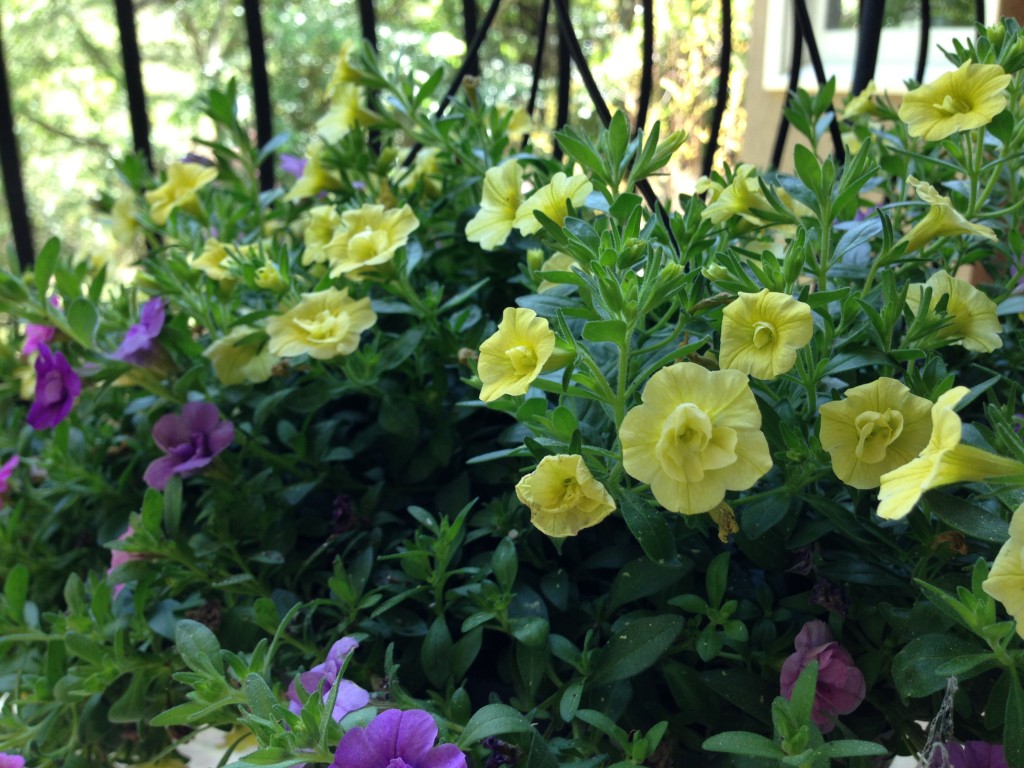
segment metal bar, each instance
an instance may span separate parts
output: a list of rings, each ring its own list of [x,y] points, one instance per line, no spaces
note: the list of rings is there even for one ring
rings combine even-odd
[[[477,19],[478,11],[475,0],[463,0],[464,32],[464,36],[467,43],[475,38],[478,23]],[[480,73],[479,57],[477,51],[473,51],[466,59],[466,70],[465,74],[477,77]]]
[[[558,46],[557,56],[558,68],[557,106],[555,128],[560,129],[567,124],[569,117],[569,109],[572,73],[571,58],[565,35],[559,23]],[[554,155],[556,159],[561,159],[562,151],[556,142]]]
[[[445,96],[438,105],[435,115],[440,117],[447,108],[452,98],[457,91],[466,75],[470,74],[473,62],[478,60],[478,52],[485,39],[500,6],[501,0],[493,0],[488,9],[483,22],[477,30],[461,66],[457,72]]]
[[[271,108],[264,42],[261,20],[259,0],[243,0],[251,64],[257,133],[257,143],[259,148],[266,146],[272,138],[272,129]],[[274,160],[272,152],[264,160],[260,167],[260,188],[266,192],[274,186]]]
[[[884,6],[885,0],[861,0],[860,6],[858,38],[852,87],[851,91],[853,95],[860,93],[867,85],[873,77],[877,66],[878,53],[881,33],[884,17]]]
[[[547,28],[550,5],[550,0],[543,0],[539,21],[538,38],[538,46],[535,58],[533,62],[533,76],[527,106],[527,113],[532,118],[535,110],[540,81],[542,74],[543,55],[546,47]]]
[[[915,78],[918,83],[922,83],[924,81],[929,45],[929,37],[931,21],[930,0],[921,0],[921,17],[920,36],[918,56]]]
[[[141,60],[137,40],[133,0],[115,0],[115,7],[120,38],[125,80],[135,151],[144,157],[149,168],[153,168],[152,152],[149,136],[149,126],[141,67]]]
[[[729,83],[732,51],[731,30],[732,21],[730,0],[722,0],[722,48],[719,60],[719,78],[717,87],[715,103],[712,111],[709,140],[704,149],[702,159],[702,175],[706,176],[710,174],[717,149],[721,127],[729,96]]]
[[[799,22],[794,15],[793,42],[790,66],[790,76],[785,99],[783,104],[779,127],[776,135],[776,139],[772,155],[771,166],[774,170],[779,167],[786,142],[789,126],[789,121],[785,114],[785,110],[789,105],[791,99],[798,86],[800,66],[802,59],[802,39]]]
[[[978,25],[985,25],[985,4],[984,0],[975,0],[974,7],[975,5],[975,18]]]
[[[359,8],[362,33],[363,38],[370,42],[371,46],[376,50],[377,46],[376,23],[376,18],[373,0],[359,0]]]
[[[811,24],[805,0],[794,0],[796,14],[801,30],[801,34],[807,45],[808,51],[819,87],[823,87],[826,83],[826,79],[824,69]],[[829,127],[837,163],[841,166],[845,161],[845,153],[837,120],[833,119]],[[834,111],[830,107],[829,111]]]
[[[645,126],[653,88],[654,31],[654,15],[653,0],[643,0],[643,36],[641,82],[636,121],[636,130],[642,130]]]
[[[0,165],[11,223],[15,249],[19,263],[24,270],[32,264],[34,257],[31,228],[22,180],[20,159],[13,122],[13,113],[6,67],[3,54],[2,33],[0,33]]]
[[[568,0],[555,0],[554,4],[559,27],[561,46],[568,49],[568,53],[576,67],[584,83],[585,87],[604,126],[610,125],[612,115],[604,100],[599,88],[587,63],[578,39],[573,28],[569,11]]]

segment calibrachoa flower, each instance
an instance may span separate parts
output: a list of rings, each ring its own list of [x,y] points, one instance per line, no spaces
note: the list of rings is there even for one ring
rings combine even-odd
[[[321,158],[323,150],[322,142],[315,141],[307,148],[306,157],[306,164],[302,170],[302,174],[284,197],[283,201],[293,201],[314,196],[323,191],[337,189],[342,185],[337,172],[328,170],[323,167]]]
[[[306,215],[306,225],[303,236],[305,246],[301,261],[304,266],[308,266],[312,264],[326,262],[328,258],[326,248],[341,225],[341,216],[333,206],[327,205],[320,205],[310,209]]]
[[[11,476],[20,463],[20,456],[15,454],[0,466],[0,500],[9,489],[9,481]]]
[[[300,302],[285,314],[269,318],[266,325],[266,330],[270,338],[269,353],[282,357],[294,357],[306,353],[316,359],[325,360],[354,352],[358,346],[361,333],[376,324],[377,314],[371,309],[369,296],[356,300],[350,298],[347,288],[342,290],[331,288],[323,291],[302,294]]]
[[[951,344],[958,344],[973,352],[990,352],[1002,347],[1001,326],[997,316],[997,305],[986,295],[969,283],[954,277],[943,271],[935,272],[925,283],[913,283],[908,288],[906,303],[915,315],[919,314],[924,288],[931,288],[930,306],[933,310],[943,296],[948,297],[945,312],[953,322],[937,332],[939,339],[949,339]]]
[[[683,362],[661,369],[646,384],[641,397],[643,403],[626,413],[619,431],[623,452],[623,467],[630,476],[649,485],[657,501],[669,511],[691,514],[707,512],[723,501],[726,490],[747,490],[772,467],[767,441],[760,430],[761,415],[745,374],[735,370],[710,371],[700,365]]]
[[[471,242],[479,243],[484,250],[493,250],[506,242],[516,221],[518,211],[523,199],[522,192],[523,169],[515,160],[509,160],[502,164],[487,170],[484,177],[482,198],[479,212],[467,223],[465,231],[467,239]]]
[[[25,328],[25,335],[22,353],[25,357],[28,357],[38,350],[41,346],[46,345],[52,340],[56,332],[55,328],[50,326],[28,323]]]
[[[6,753],[0,753],[0,768],[24,768],[26,762],[24,757]]]
[[[878,515],[886,519],[900,519],[908,515],[925,491],[944,485],[1024,474],[1024,464],[988,452],[972,446],[961,444],[962,432],[962,421],[953,409],[970,391],[967,387],[960,386],[952,389],[939,397],[931,409],[932,429],[929,441],[918,457],[906,464],[881,476]]]
[[[439,732],[431,714],[421,710],[400,711],[394,708],[381,713],[365,727],[355,727],[345,733],[336,751],[334,761],[329,768],[466,768],[468,762],[463,752],[454,744],[434,745]]]
[[[994,241],[998,239],[996,233],[990,228],[984,225],[971,223],[953,207],[951,199],[939,193],[933,185],[919,180],[912,176],[907,178],[907,183],[914,188],[919,199],[929,204],[929,210],[900,241],[907,243],[907,253],[913,252],[939,237],[962,235],[970,235],[982,237]]]
[[[145,366],[151,363],[158,352],[156,341],[162,330],[165,320],[165,303],[162,298],[156,297],[146,302],[140,310],[140,320],[128,330],[118,349],[112,354],[112,358],[140,366]]]
[[[363,107],[361,90],[357,85],[350,83],[339,83],[334,90],[328,110],[316,123],[317,133],[326,141],[330,143],[338,142],[353,129],[357,127],[366,120],[366,113]]]
[[[128,562],[143,559],[144,555],[138,552],[133,552],[117,549],[111,549],[111,562],[106,572],[109,577],[118,567]],[[132,537],[135,533],[131,525],[114,541],[118,542],[122,542]],[[114,582],[113,596],[117,597],[124,588],[124,582]]]
[[[576,535],[582,529],[596,525],[615,510],[616,504],[604,486],[593,477],[581,456],[577,455],[544,456],[535,470],[522,478],[516,486],[516,494],[520,501],[530,509],[532,524],[547,536],[562,537]]]
[[[36,383],[34,399],[26,418],[28,424],[38,430],[52,428],[61,422],[72,409],[75,399],[81,392],[81,381],[61,352],[52,352],[46,344],[40,344],[38,351],[38,356],[35,363]]]
[[[824,734],[834,730],[837,716],[851,713],[861,704],[866,695],[866,684],[862,673],[855,665],[849,652],[835,640],[827,624],[821,621],[811,621],[804,625],[795,640],[796,651],[785,661],[781,673],[780,683],[782,697],[789,699],[801,671],[814,661],[818,661],[818,676],[811,718]]]
[[[539,212],[558,225],[562,225],[568,214],[567,199],[576,208],[582,206],[593,189],[593,185],[585,175],[576,175],[568,178],[564,172],[558,172],[552,178],[550,183],[535,191],[517,207],[514,225],[524,236],[535,233],[541,229],[541,225],[534,213]]]
[[[701,218],[709,220],[715,224],[720,224],[734,216],[739,216],[755,226],[763,226],[768,222],[753,212],[758,210],[771,211],[772,206],[764,195],[754,165],[742,164],[737,169],[730,184],[725,186],[707,177],[698,180],[697,191],[706,193],[705,202],[707,207],[701,213]],[[774,191],[786,208],[798,216],[810,215],[812,211],[807,206],[793,198],[781,187],[775,187]]]
[[[145,197],[150,206],[150,216],[154,224],[162,226],[166,223],[171,212],[177,208],[182,208],[194,213],[197,209],[198,201],[196,194],[198,190],[212,182],[217,176],[217,169],[196,163],[175,163],[168,167],[167,181],[159,187],[145,193]]]
[[[307,163],[307,159],[286,153],[282,153],[279,158],[279,166],[282,171],[296,179],[302,176]]]
[[[262,383],[271,377],[274,367],[279,361],[278,357],[270,353],[263,339],[252,339],[256,329],[251,326],[236,326],[225,336],[215,341],[203,352],[204,356],[212,362],[216,376],[221,383],[231,385],[246,383]]]
[[[504,395],[523,395],[541,372],[545,364],[551,356],[555,346],[555,336],[546,319],[538,317],[533,310],[521,308],[506,308],[496,333],[481,344],[478,365],[478,374],[482,383],[480,398],[485,402],[490,402]]]
[[[877,88],[873,79],[856,95],[849,99],[840,116],[840,120],[849,120],[862,115],[869,114],[874,114],[876,111],[874,100]]]
[[[827,403],[820,407],[820,440],[822,447],[831,455],[833,469],[838,478],[855,488],[864,489],[879,487],[881,475],[913,460],[927,445],[931,431],[931,401],[914,395],[905,385],[894,379],[883,376],[874,382],[848,389],[843,400]]]
[[[1024,503],[1014,512],[1010,525],[1010,538],[1003,545],[995,559],[988,577],[982,584],[984,591],[1004,606],[1008,614],[1017,621],[1017,633],[1024,639]]]
[[[949,765],[953,768],[1008,768],[1003,746],[981,741],[969,741],[962,743],[953,741],[946,745]],[[930,768],[941,768],[941,755],[936,761],[934,757]]]
[[[173,413],[165,414],[153,425],[152,434],[155,442],[167,455],[159,458],[150,463],[144,474],[144,480],[149,486],[162,491],[166,486],[172,475],[177,474],[186,477],[196,474],[211,463],[215,457],[232,443],[234,436],[234,426],[230,421],[222,420],[215,405],[207,402],[189,402],[183,406],[180,414]]]
[[[342,213],[342,226],[325,247],[331,277],[336,277],[343,274],[352,279],[358,279],[360,272],[366,268],[383,264],[393,259],[397,250],[408,242],[409,235],[419,227],[419,221],[408,204],[401,208],[388,210],[382,205],[365,205],[358,209]]]
[[[809,343],[813,333],[813,324],[810,307],[787,294],[772,292],[764,289],[757,294],[740,292],[737,298],[726,307],[723,314],[720,357],[721,366],[741,371],[759,379],[771,380],[790,370],[796,361],[797,350]]]
[[[224,244],[216,238],[210,238],[205,242],[203,250],[199,257],[193,259],[190,264],[192,268],[204,272],[209,278],[218,282],[229,279],[231,275],[226,268],[226,264],[230,256]]]
[[[114,238],[121,246],[130,246],[141,228],[135,216],[136,196],[130,189],[124,191],[113,205],[111,210],[112,224],[111,228]]]
[[[955,133],[984,126],[1005,109],[1007,104],[1005,90],[1012,78],[997,64],[979,64],[967,61],[954,72],[947,72],[930,84],[922,85],[904,96],[898,115],[907,124],[910,135],[923,137],[926,141],[939,141]]]
[[[345,637],[335,642],[330,649],[324,662],[301,674],[293,680],[288,689],[289,709],[295,714],[301,714],[302,705],[297,688],[299,683],[307,694],[314,694],[323,681],[322,693],[324,702],[328,701],[333,687],[337,685],[338,691],[332,715],[335,720],[339,721],[348,713],[365,707],[370,699],[368,692],[356,684],[339,678],[346,661],[359,644],[356,640],[350,637]]]

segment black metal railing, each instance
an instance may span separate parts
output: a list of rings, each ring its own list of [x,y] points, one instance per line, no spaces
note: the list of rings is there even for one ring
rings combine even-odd
[[[537,102],[550,13],[554,12],[558,32],[557,127],[568,121],[573,66],[578,74],[598,116],[606,126],[612,116],[590,69],[571,20],[569,0],[543,0],[527,111],[533,115]],[[0,163],[16,253],[21,264],[27,267],[34,259],[29,212],[26,204],[7,75],[4,63],[2,33],[0,29]],[[133,0],[114,0],[119,31],[134,149],[152,166],[152,151]],[[271,140],[271,104],[259,0],[242,0],[249,47],[257,139],[261,147]],[[732,0],[721,0],[721,44],[715,100],[709,115],[709,139],[703,150],[701,165],[703,173],[710,173],[728,100],[732,50]],[[858,44],[852,92],[857,94],[869,82],[876,68],[885,0],[861,0]],[[468,46],[464,60],[438,109],[441,113],[465,76],[480,72],[479,51],[501,6],[501,0],[492,0],[481,22],[475,0],[463,0],[464,31]],[[826,83],[826,75],[812,28],[805,0],[794,0],[794,37],[788,93],[796,89],[805,47],[819,85]],[[653,90],[654,62],[654,0],[642,0],[642,69],[634,128],[641,129],[645,125]],[[359,13],[362,36],[376,48],[377,42],[374,0],[355,0]],[[920,46],[915,78],[923,80],[931,18],[929,0],[922,0]],[[780,163],[789,125],[783,115],[778,128],[772,159],[773,167]],[[262,189],[273,186],[273,157],[267,157],[259,170]],[[843,150],[837,121],[833,120],[830,129],[836,156],[842,162]],[[650,187],[645,184],[639,189],[652,206],[659,210]],[[984,0],[974,0],[977,21],[984,20]]]

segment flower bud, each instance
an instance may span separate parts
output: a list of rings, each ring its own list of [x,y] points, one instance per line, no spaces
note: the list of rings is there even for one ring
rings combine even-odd
[[[527,250],[527,265],[530,272],[536,272],[542,269],[542,266],[544,262],[544,251],[539,248],[532,248]]]
[[[545,373],[562,369],[568,365],[575,359],[576,355],[575,349],[562,347],[556,342],[555,348],[541,370]]]
[[[715,282],[720,282],[726,280],[730,277],[730,272],[728,268],[721,264],[716,262],[710,262],[702,267],[701,271],[703,276],[710,281]]]
[[[288,286],[288,284],[276,265],[268,261],[265,265],[257,269],[255,275],[255,282],[257,286],[263,289],[278,292],[284,291]]]

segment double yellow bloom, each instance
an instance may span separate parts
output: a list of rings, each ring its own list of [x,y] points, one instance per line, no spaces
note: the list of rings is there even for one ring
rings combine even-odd
[[[575,536],[580,530],[597,524],[614,511],[617,506],[604,486],[595,479],[579,455],[544,456],[534,472],[523,477],[515,487],[518,499],[531,510],[531,522],[544,533],[553,537]]]
[[[330,288],[323,291],[302,294],[301,301],[285,314],[269,318],[265,327],[270,339],[268,349],[271,354],[282,357],[292,357],[305,354],[317,359],[326,360],[354,352],[358,346],[361,333],[375,324],[377,316],[370,306],[370,297],[355,300],[349,297],[348,289],[339,290]]]

